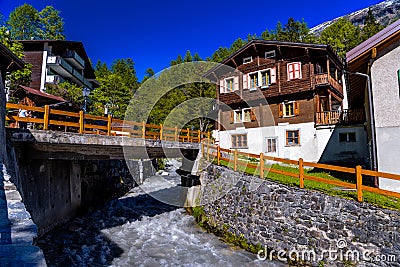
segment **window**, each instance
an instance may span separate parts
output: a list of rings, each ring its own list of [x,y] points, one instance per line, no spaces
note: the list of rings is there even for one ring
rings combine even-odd
[[[286,145],[289,146],[295,146],[300,145],[300,137],[299,130],[287,130],[286,133]]]
[[[229,78],[231,79],[226,79],[225,82],[225,86],[227,94],[229,92],[233,92],[235,90],[234,85],[234,78]]]
[[[303,78],[302,77],[301,72],[301,63],[299,62],[293,62],[295,63],[291,63],[287,64],[287,72],[288,80],[299,79]]]
[[[266,151],[267,153],[276,152],[276,148],[277,140],[276,138],[267,138],[267,151]]]
[[[235,134],[231,136],[232,142],[232,148],[247,148],[247,134]]]
[[[271,83],[271,79],[270,79],[271,77],[270,70],[265,70],[267,71],[262,71],[261,74],[261,87],[268,87]]]
[[[236,110],[234,112],[234,121],[235,123],[246,122],[250,122],[256,120],[255,115],[252,109],[250,108],[244,108],[246,109]]]
[[[274,58],[276,55],[275,50],[271,50],[273,51],[269,51],[265,52],[265,58]]]
[[[243,58],[243,64],[246,64],[252,62],[252,57],[251,56],[249,57]]]
[[[295,101],[290,101],[292,102],[286,102],[279,104],[279,108],[278,113],[279,113],[279,117],[289,117],[298,116],[299,114],[299,102]]]
[[[356,133],[354,132],[349,132],[345,133],[339,133],[339,142],[356,142]]]
[[[258,86],[258,72],[250,74],[249,73],[250,81],[250,89],[255,88],[259,87]]]

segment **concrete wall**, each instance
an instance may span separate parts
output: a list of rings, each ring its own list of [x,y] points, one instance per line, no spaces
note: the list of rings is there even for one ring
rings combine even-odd
[[[366,143],[366,133],[363,127],[351,127],[315,128],[314,123],[288,124],[268,127],[250,128],[240,128],[230,131],[214,131],[213,135],[219,143],[222,148],[231,149],[231,135],[247,133],[248,149],[240,149],[240,151],[257,154],[262,153],[271,156],[296,160],[302,158],[307,161],[318,162],[339,162],[348,161],[355,164],[364,164],[368,155]],[[286,146],[286,130],[300,130],[300,146]],[[357,142],[339,142],[339,133],[344,132],[356,132]],[[267,153],[267,138],[277,138],[277,151],[272,153]]]
[[[400,248],[399,244],[400,236],[400,212],[379,208],[375,206],[346,199],[327,195],[314,191],[281,185],[255,177],[239,174],[225,168],[211,165],[202,175],[202,188],[200,197],[192,197],[204,204],[203,209],[209,223],[222,231],[226,230],[238,236],[243,235],[248,242],[254,245],[260,244],[275,251],[275,255],[279,252],[282,259],[288,256],[288,251],[296,251],[305,262],[312,262],[312,266],[322,266],[321,261],[325,262],[325,266],[345,266],[354,259],[361,266],[400,266]],[[372,258],[379,255],[388,257],[394,255],[394,261],[367,262],[364,255]],[[301,257],[303,252],[313,251],[316,255],[315,260]],[[359,252],[360,258],[352,258],[353,252]],[[333,252],[332,257],[327,254],[329,250]]]
[[[17,171],[16,179],[24,202],[28,210],[32,215],[33,220],[38,226],[40,236],[56,226],[63,223],[72,218],[89,207],[95,207],[114,197],[118,197],[124,194],[141,181],[150,176],[155,174],[152,161],[149,160],[141,162],[134,160],[128,161],[133,170],[137,170],[132,177],[124,160],[68,160],[46,159],[33,159],[23,156],[27,153],[18,150],[15,154],[15,159]]]
[[[383,55],[373,62],[371,69],[371,74],[374,115],[376,131],[378,166],[379,171],[395,173],[400,174],[400,166],[398,160],[400,153],[398,137],[400,136],[400,119],[399,121],[400,107],[399,83],[397,71],[400,69],[400,50],[399,41],[385,51],[380,51]],[[379,183],[381,188],[400,192],[400,182],[386,179],[380,179]]]

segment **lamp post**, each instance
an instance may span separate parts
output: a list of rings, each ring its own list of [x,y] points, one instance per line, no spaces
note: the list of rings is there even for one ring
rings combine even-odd
[[[82,93],[82,94],[84,98],[84,101],[83,110],[85,114],[87,111],[87,103],[88,97],[90,93],[90,89],[88,88],[83,88]]]

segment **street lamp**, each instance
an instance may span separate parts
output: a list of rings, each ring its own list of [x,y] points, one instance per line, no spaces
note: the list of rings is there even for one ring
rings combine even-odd
[[[90,93],[90,89],[85,87],[84,89],[83,87],[82,94],[84,98],[84,101],[83,110],[86,114],[87,110],[87,103],[88,97]]]

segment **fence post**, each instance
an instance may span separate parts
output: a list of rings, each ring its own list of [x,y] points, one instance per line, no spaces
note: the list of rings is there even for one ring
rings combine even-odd
[[[142,138],[145,139],[146,135],[146,125],[145,121],[142,121]]]
[[[210,161],[210,145],[208,141],[207,144],[207,161]]]
[[[207,139],[210,140],[210,132],[207,132]]]
[[[238,156],[237,152],[238,152],[236,148],[234,151],[234,171],[237,171],[237,166]]]
[[[363,200],[362,183],[362,172],[361,174],[362,169],[360,165],[359,165],[357,166],[356,167],[356,180],[357,196],[357,200],[360,202],[364,201]]]
[[[200,143],[201,137],[201,132],[202,131],[198,130],[198,142],[196,143]]]
[[[44,124],[43,128],[44,130],[48,130],[49,123],[50,107],[47,105],[45,105],[44,120]]]
[[[163,126],[164,125],[160,124],[160,138],[161,142],[163,139]]]
[[[84,113],[81,109],[81,111],[79,111],[79,133],[84,133]]]
[[[178,138],[179,140],[178,135],[178,128],[179,127],[175,126],[175,134],[174,139],[175,141],[179,141]]]
[[[300,188],[304,188],[304,169],[303,160],[301,157],[299,160],[299,174]]]
[[[204,142],[201,143],[201,147],[202,155],[201,153],[203,159],[205,154],[204,149]]]
[[[264,178],[264,163],[265,165],[264,160],[264,154],[262,153],[260,153],[260,178]]]
[[[190,142],[190,131],[188,127],[187,130],[187,135],[188,141],[186,142]]]
[[[220,163],[221,154],[220,151],[220,147],[218,144],[217,149],[217,164],[219,167]]]
[[[109,113],[108,118],[107,131],[107,135],[110,136],[111,134],[112,117]]]

